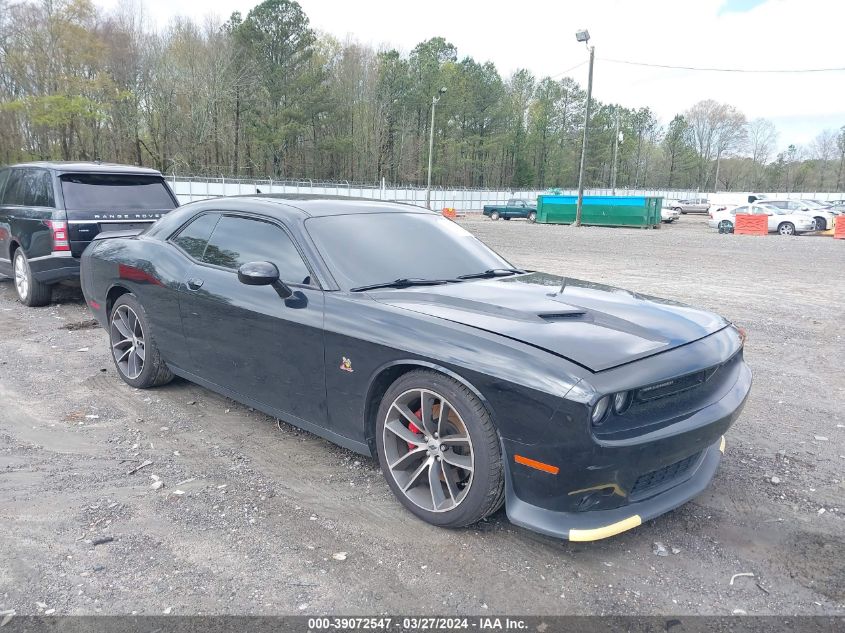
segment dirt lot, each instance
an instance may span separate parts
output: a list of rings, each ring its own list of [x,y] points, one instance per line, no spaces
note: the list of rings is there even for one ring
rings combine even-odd
[[[245,613],[682,614],[844,614],[845,606],[845,335],[843,328],[845,244],[826,237],[768,238],[719,235],[705,228],[702,216],[687,216],[658,231],[549,226],[471,218],[460,221],[516,264],[617,285],[714,309],[748,329],[747,359],[755,373],[755,386],[743,416],[728,435],[724,463],[710,490],[681,509],[617,537],[592,544],[561,543],[511,526],[502,511],[473,529],[446,531],[420,523],[394,501],[375,463],[183,381],[152,391],[133,390],[119,380],[109,358],[106,334],[92,325],[78,289],[63,290],[50,308],[26,309],[16,303],[10,280],[0,281],[0,554],[0,608],[23,613]],[[656,541],[666,546],[665,557],[653,553]],[[165,484],[152,490],[153,474]],[[147,459],[153,463],[128,475]]]

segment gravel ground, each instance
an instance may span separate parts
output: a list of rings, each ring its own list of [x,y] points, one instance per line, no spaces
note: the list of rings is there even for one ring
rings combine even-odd
[[[411,613],[629,614],[845,614],[845,371],[845,341],[839,328],[845,305],[845,244],[825,237],[750,237],[722,235],[707,229],[701,216],[687,216],[661,230],[582,228],[463,218],[460,222],[517,265],[608,283],[716,310],[749,330],[746,356],[755,374],[755,385],[742,417],[729,434],[723,464],[710,490],[680,509],[612,539],[594,543],[563,543],[513,527],[501,511],[472,529],[446,531],[418,522],[393,499],[375,463],[183,381],[152,391],[133,390],[119,380],[109,359],[106,334],[94,326],[77,289],[62,289],[50,307],[28,310],[16,303],[10,280],[0,281],[0,541],[0,611],[13,608],[20,614],[150,614]],[[655,554],[655,542],[664,545],[666,555]]]

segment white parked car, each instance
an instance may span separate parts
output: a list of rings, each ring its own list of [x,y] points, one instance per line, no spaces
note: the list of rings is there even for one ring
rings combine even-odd
[[[667,208],[661,208],[661,218],[662,222],[667,223],[671,223],[675,221],[680,217],[681,213],[675,209]]]
[[[805,215],[811,217],[815,220],[817,230],[825,230],[832,227],[835,214],[820,203],[812,200],[804,199],[764,199],[761,203],[781,209],[790,213]]]
[[[794,213],[765,204],[749,204],[711,213],[708,222],[709,227],[733,232],[736,214],[761,215],[768,215],[768,230],[771,234],[775,232],[783,235],[792,235],[815,231],[816,227],[814,218],[805,214]]]

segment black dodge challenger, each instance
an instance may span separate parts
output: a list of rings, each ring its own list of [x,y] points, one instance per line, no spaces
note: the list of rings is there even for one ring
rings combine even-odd
[[[622,532],[678,506],[702,492],[713,478],[725,447],[724,433],[738,416],[749,393],[752,374],[743,359],[744,333],[720,316],[688,306],[593,283],[516,268],[457,224],[426,209],[392,203],[307,196],[255,196],[205,200],[176,209],[145,231],[103,234],[82,255],[82,286],[89,307],[109,334],[115,364],[123,381],[136,388],[154,387],[180,376],[361,453],[377,457],[389,485],[402,504],[421,519],[446,528],[470,525],[504,505],[511,522],[539,532],[575,541],[597,540]]]

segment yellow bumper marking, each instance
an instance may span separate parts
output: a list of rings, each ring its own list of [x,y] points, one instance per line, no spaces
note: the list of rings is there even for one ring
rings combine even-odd
[[[613,494],[618,495],[622,497],[626,496],[625,492],[616,484],[612,483],[608,483],[604,484],[601,484],[587,488],[578,490],[572,491],[568,493],[569,496],[587,492],[596,491],[611,488],[613,489]]]
[[[719,449],[722,454],[724,454],[726,445],[726,441],[724,435],[721,438]]]
[[[642,521],[640,515],[634,515],[628,518],[612,524],[603,527],[591,529],[571,529],[569,532],[569,540],[574,541],[583,542],[599,540],[613,536],[641,525]]]

